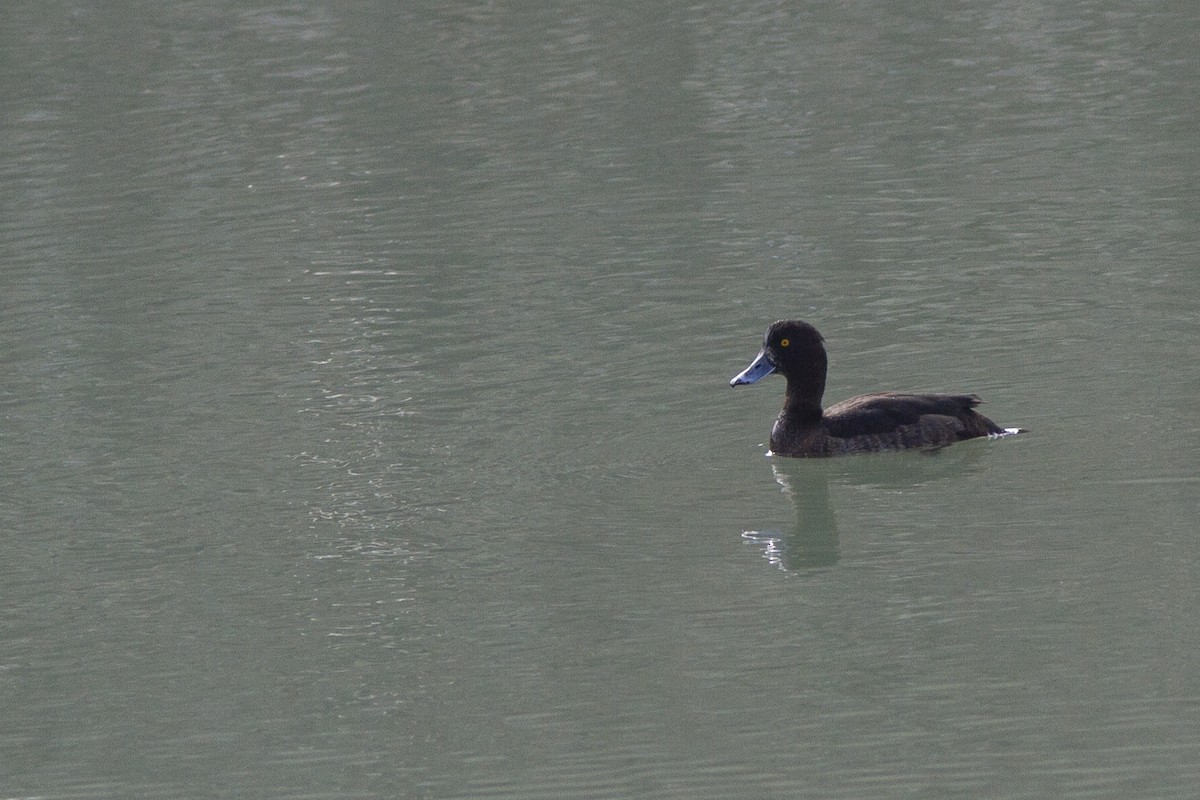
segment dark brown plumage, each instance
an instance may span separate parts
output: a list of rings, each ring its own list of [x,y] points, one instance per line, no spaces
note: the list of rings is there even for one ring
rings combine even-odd
[[[857,396],[822,410],[821,403],[826,381],[827,359],[822,337],[811,324],[796,320],[782,320],[771,325],[764,338],[763,349],[751,365],[729,382],[731,386],[752,383],[776,371],[788,379],[784,406],[773,427],[770,443],[774,455],[805,457],[942,446],[965,439],[1018,433],[1016,429],[1004,429],[973,409],[982,402],[976,395],[920,394],[885,392]]]

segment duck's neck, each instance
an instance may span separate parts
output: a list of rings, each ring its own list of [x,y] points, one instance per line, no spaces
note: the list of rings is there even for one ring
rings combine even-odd
[[[810,380],[804,380],[796,378],[789,378],[785,400],[781,416],[797,423],[804,424],[817,424],[821,419],[823,414],[821,404],[824,382],[823,378],[817,384]]]
[[[824,391],[827,372],[827,355],[819,343],[797,359],[795,364],[787,373],[788,386],[782,416],[800,423],[814,424],[820,421],[822,414],[821,403]]]

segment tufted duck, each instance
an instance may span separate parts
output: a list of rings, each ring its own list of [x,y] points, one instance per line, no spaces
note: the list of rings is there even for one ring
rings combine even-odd
[[[753,383],[776,371],[788,379],[784,406],[774,424],[770,440],[771,453],[783,456],[807,457],[916,448],[940,447],[961,440],[986,436],[991,438],[1019,433],[1020,429],[1002,428],[973,409],[982,402],[976,395],[872,393],[845,400],[822,411],[821,402],[826,380],[827,358],[822,337],[812,325],[799,320],[783,320],[772,324],[765,334],[763,349],[754,361],[730,381],[731,386]]]

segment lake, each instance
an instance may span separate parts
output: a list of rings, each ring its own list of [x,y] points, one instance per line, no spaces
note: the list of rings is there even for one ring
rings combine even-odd
[[[306,3],[42,4],[19,0],[4,13],[0,294],[3,557],[0,561],[0,795],[13,798],[1193,798],[1200,779],[1200,457],[1200,336],[1197,8],[1180,2],[668,4]],[[831,358],[826,403],[881,389],[979,393],[989,418],[1029,433],[938,450],[808,461],[764,456],[784,381],[728,388],[778,318],[806,318],[824,334]]]

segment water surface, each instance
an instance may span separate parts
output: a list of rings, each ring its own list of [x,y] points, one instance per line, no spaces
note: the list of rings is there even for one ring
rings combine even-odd
[[[78,6],[17,3],[4,29],[0,326],[4,549],[0,565],[0,775],[6,796],[58,798],[645,797],[1192,797],[1200,775],[1197,495],[1197,297],[1196,13],[1186,3],[1148,2],[1133,9],[1101,0],[1068,6],[801,5],[500,7],[459,4]],[[812,462],[763,457],[783,382],[728,389],[774,318],[807,318],[825,334],[832,359],[827,401],[878,389],[977,391],[990,417],[1030,434],[939,451]]]

